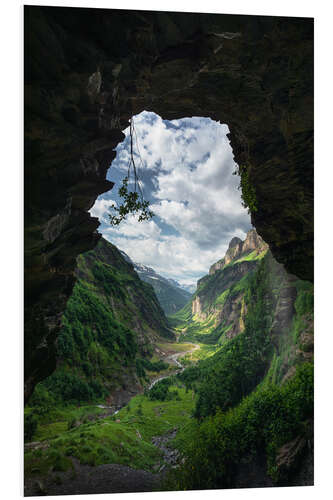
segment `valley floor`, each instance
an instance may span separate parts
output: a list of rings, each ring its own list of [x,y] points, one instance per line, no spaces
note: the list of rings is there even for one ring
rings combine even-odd
[[[160,489],[166,472],[176,466],[179,454],[173,442],[180,430],[190,422],[194,405],[194,394],[192,390],[186,390],[179,381],[174,380],[170,389],[174,395],[173,399],[165,401],[151,400],[146,395],[138,394],[125,406],[116,412],[103,405],[88,406],[77,409],[68,408],[66,421],[66,409],[54,416],[54,422],[49,422],[38,429],[36,436],[39,440],[25,445],[25,496],[156,491]],[[163,359],[173,365],[173,369],[151,381],[149,390],[159,381],[181,372],[184,368],[179,358],[189,359],[194,352],[199,353],[201,345],[191,343],[164,343],[159,345]],[[72,428],[68,425],[68,420],[75,415],[78,425]]]

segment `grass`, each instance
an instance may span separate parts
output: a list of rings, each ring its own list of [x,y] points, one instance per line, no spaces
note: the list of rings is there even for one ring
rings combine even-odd
[[[178,343],[174,342],[176,343],[159,343],[157,344],[158,348],[165,352],[165,353],[169,353],[184,352],[189,351],[193,349],[193,345],[190,343]]]
[[[220,346],[207,344],[197,343],[201,347],[198,349],[194,350],[190,353],[186,354],[184,357],[180,358],[179,359],[180,362],[187,365],[197,361],[205,359],[211,356],[216,353]]]
[[[220,305],[222,307],[224,304],[230,292],[230,291],[229,287],[228,289],[224,290],[224,292],[223,292],[216,298],[215,303],[216,304]]]
[[[251,261],[260,260],[266,255],[267,251],[267,248],[260,253],[258,254],[256,250],[252,251],[251,253],[233,262],[233,264],[239,263],[245,261]]]
[[[191,413],[194,408],[194,395],[193,391],[187,391],[181,386],[174,385],[170,387],[170,391],[177,390],[180,400],[160,401],[152,401],[143,395],[138,395],[131,399],[129,412],[125,406],[117,415],[123,424],[135,427],[140,432],[142,439],[150,441],[153,436],[162,435],[176,427],[179,429],[184,425],[187,420],[191,418]],[[139,418],[137,413],[141,413],[139,407],[143,413]]]
[[[57,437],[68,429],[68,422],[66,421],[61,421],[57,422],[46,424],[39,425],[36,432],[34,436],[34,440],[37,441],[41,441],[52,438]]]
[[[81,420],[88,417],[96,417],[105,411],[103,409],[99,408],[95,405],[81,405],[83,406],[70,405],[61,407],[60,406],[50,410],[44,415],[39,417],[39,421],[43,424],[48,424],[54,422],[60,422],[72,420],[72,419]],[[28,407],[25,411],[30,412],[32,409]]]
[[[133,468],[151,471],[154,465],[160,463],[162,459],[161,452],[151,442],[153,436],[162,435],[175,428],[180,429],[190,421],[192,411],[194,407],[194,393],[176,385],[170,388],[178,392],[178,400],[162,401],[150,401],[145,395],[139,395],[133,398],[128,406],[124,407],[117,415],[95,421],[82,424],[78,427],[70,430],[65,429],[57,423],[49,424],[48,441],[49,447],[45,449],[30,450],[25,453],[25,471],[26,477],[47,474],[51,468],[56,471],[63,471],[72,467],[71,457],[76,457],[82,464],[97,465],[108,463],[114,463],[128,465]],[[53,437],[52,435],[57,429],[58,435]],[[49,431],[53,425],[53,432]]]

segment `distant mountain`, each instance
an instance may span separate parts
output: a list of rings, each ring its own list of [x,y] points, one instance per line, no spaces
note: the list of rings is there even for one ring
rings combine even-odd
[[[187,291],[192,295],[196,290],[196,284],[191,284],[189,285],[180,285],[182,289]]]
[[[127,262],[132,263],[141,280],[152,285],[156,295],[162,308],[166,314],[172,314],[183,308],[190,299],[195,288],[196,287],[183,287],[175,280],[164,277],[160,275],[152,268],[142,264],[134,262],[132,260],[125,252],[120,251],[122,255]]]

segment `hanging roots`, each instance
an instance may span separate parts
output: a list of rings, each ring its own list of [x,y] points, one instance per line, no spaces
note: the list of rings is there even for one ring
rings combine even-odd
[[[144,198],[139,179],[134,157],[134,149],[133,144],[135,135],[139,157],[142,167],[143,165],[141,156],[139,152],[137,137],[134,125],[134,121],[131,117],[130,124],[130,159],[129,159],[127,176],[122,180],[122,185],[118,191],[119,196],[123,198],[123,202],[118,208],[115,204],[110,207],[118,214],[109,214],[110,224],[113,225],[119,225],[126,217],[129,213],[139,213],[138,221],[140,222],[151,219],[154,214],[149,208],[149,201],[145,201]],[[128,191],[128,184],[130,180],[131,171],[134,177],[134,191]]]

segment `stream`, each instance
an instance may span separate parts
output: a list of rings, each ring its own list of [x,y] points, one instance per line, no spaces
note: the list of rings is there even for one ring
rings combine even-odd
[[[171,376],[181,373],[183,372],[185,368],[178,360],[178,358],[194,351],[200,348],[200,345],[190,343],[194,346],[194,348],[188,351],[175,353],[171,354],[166,357],[164,361],[167,362],[171,362],[171,363],[176,365],[179,369],[171,374],[169,375],[162,376],[157,378],[149,385],[149,389],[147,390],[151,390],[154,385],[158,382]]]
[[[150,383],[148,390],[151,390],[154,385],[158,382],[162,380],[178,374],[183,372],[185,368],[179,361],[178,358],[194,351],[201,347],[197,344],[187,342],[193,346],[193,349],[186,351],[173,353],[168,355],[164,358],[164,361],[175,365],[179,368],[171,374],[158,377]],[[112,409],[115,407],[100,404],[96,407],[103,409]],[[114,415],[118,414],[121,409],[129,403],[129,402],[120,407],[109,415]]]

